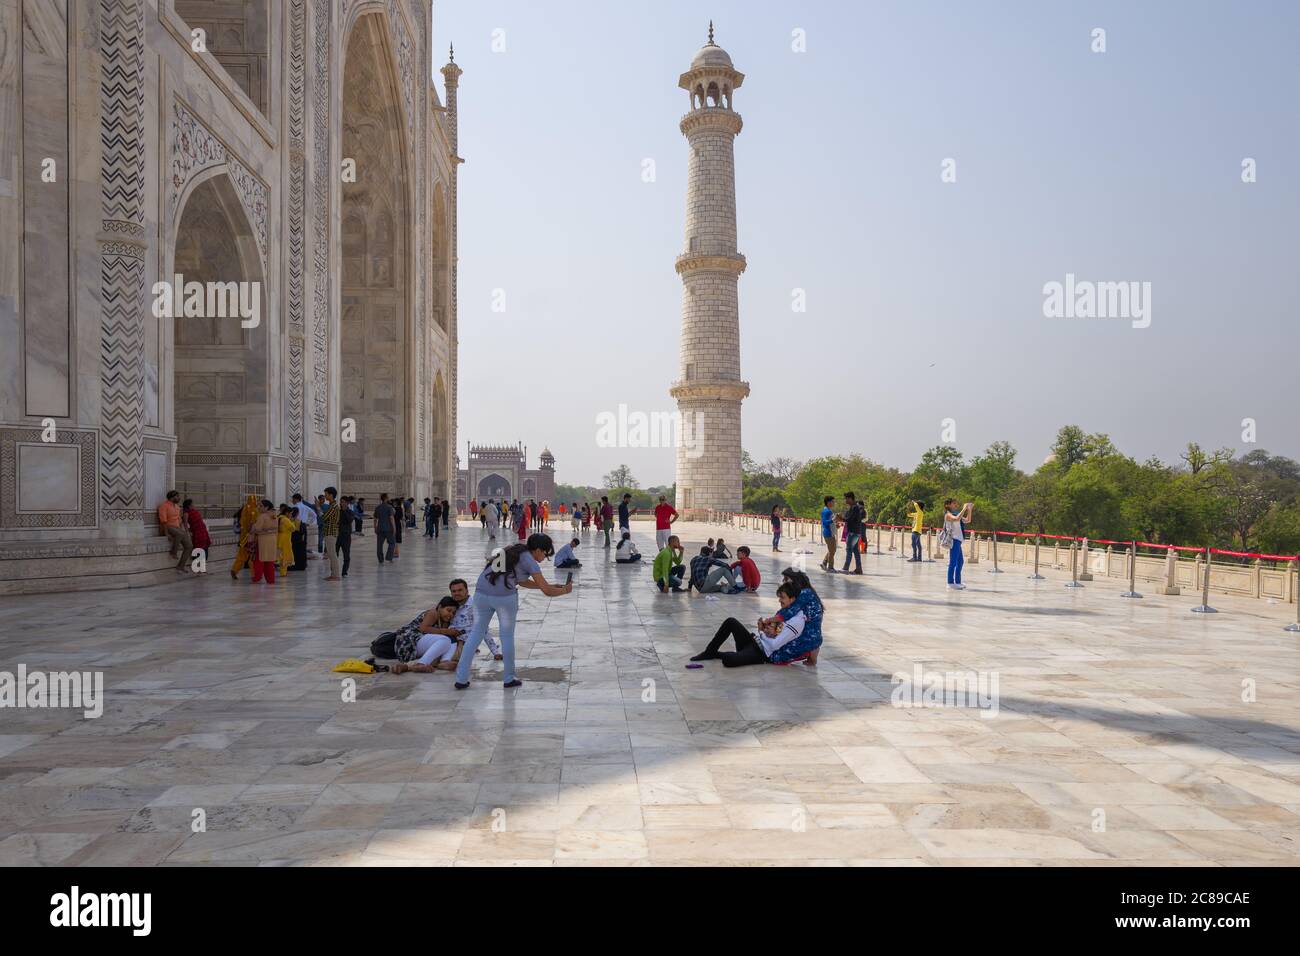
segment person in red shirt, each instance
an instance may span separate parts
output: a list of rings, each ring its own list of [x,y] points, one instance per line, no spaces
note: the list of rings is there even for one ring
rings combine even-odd
[[[743,591],[752,592],[757,592],[761,582],[761,577],[757,566],[750,556],[750,549],[746,546],[737,547],[738,560],[730,566],[733,572],[739,569],[741,580],[735,587],[731,593],[739,593]]]
[[[656,543],[658,550],[662,551],[666,546],[671,533],[671,525],[680,516],[675,508],[666,502],[666,496],[661,494],[658,499],[658,503],[653,510],[656,522]]]

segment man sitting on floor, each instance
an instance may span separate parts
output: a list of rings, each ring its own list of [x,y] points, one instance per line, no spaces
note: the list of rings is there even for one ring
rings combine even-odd
[[[814,635],[808,626],[809,622],[804,612],[792,608],[799,594],[798,586],[788,582],[783,584],[776,590],[782,610],[773,618],[760,621],[756,630],[751,631],[734,617],[726,618],[705,650],[690,659],[696,662],[718,659],[728,668],[765,663],[782,664],[805,658],[814,663],[821,640],[819,628]],[[721,646],[729,636],[733,639],[737,649],[733,651],[720,651]]]

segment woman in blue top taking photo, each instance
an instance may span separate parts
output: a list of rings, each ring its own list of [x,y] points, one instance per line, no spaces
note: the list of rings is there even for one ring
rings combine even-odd
[[[572,592],[572,583],[557,585],[549,583],[541,573],[541,562],[554,553],[552,541],[548,535],[538,533],[527,536],[527,541],[494,551],[477,582],[473,598],[474,624],[466,640],[456,671],[456,689],[468,689],[472,662],[478,644],[485,638],[492,616],[498,616],[503,659],[503,681],[506,688],[520,687],[523,683],[515,677],[514,633],[518,609],[518,587],[537,589],[549,597],[561,596]]]

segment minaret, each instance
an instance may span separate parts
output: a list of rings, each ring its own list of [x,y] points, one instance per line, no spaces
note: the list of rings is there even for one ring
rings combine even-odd
[[[464,162],[458,151],[458,83],[463,71],[454,61],[454,46],[449,44],[449,61],[441,70],[445,83],[447,131],[450,151],[450,176],[449,191],[450,221],[448,255],[450,264],[448,333],[450,354],[448,367],[450,371],[449,396],[449,447],[454,449],[456,444],[458,415],[458,202],[458,166]],[[456,473],[447,476],[449,487],[454,488]]]
[[[749,384],[740,378],[737,283],[747,261],[737,250],[734,162],[734,139],[742,127],[741,117],[733,109],[733,95],[745,77],[735,69],[728,54],[714,43],[711,21],[708,42],[695,56],[688,71],[680,75],[679,86],[689,93],[691,110],[679,122],[690,148],[685,251],[677,257],[676,268],[684,285],[680,347],[680,376],[670,389],[681,417],[676,470],[676,507],[682,512],[706,510],[740,511],[741,499],[741,402],[749,393]]]

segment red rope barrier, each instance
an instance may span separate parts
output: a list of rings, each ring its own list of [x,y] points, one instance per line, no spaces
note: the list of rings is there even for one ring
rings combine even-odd
[[[1087,540],[1092,544],[1128,547],[1135,542],[1103,539],[1090,539],[1075,536],[994,530],[990,531],[971,528],[969,534],[981,533],[996,536],[1014,537],[1076,542]],[[1300,561],[1300,555],[1280,555],[1209,548],[1210,553],[1233,557],[1283,562]],[[1204,554],[1208,550],[1204,547],[1173,545],[1141,541],[1136,543],[1137,547]],[[909,524],[898,525],[878,522],[864,522],[864,527],[909,530],[913,527]],[[734,518],[746,517],[750,518],[769,519],[771,515],[743,513],[728,513]],[[808,519],[795,517],[783,520],[807,521],[811,524],[818,524],[819,518]],[[922,532],[938,531],[943,528],[939,526],[922,526]]]

